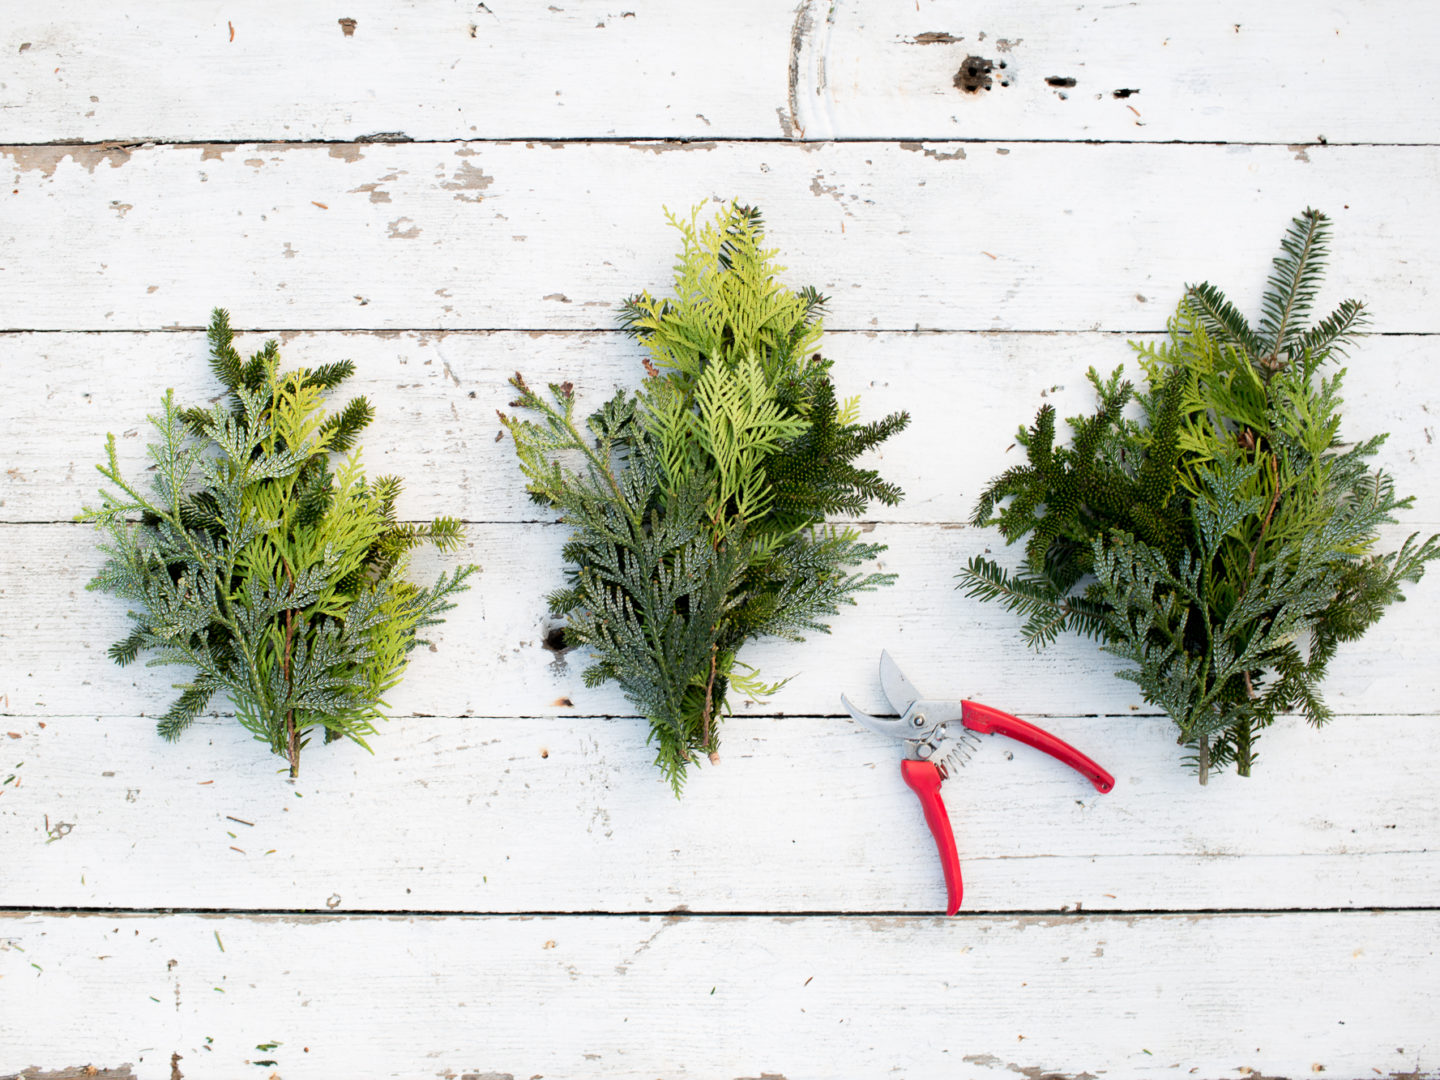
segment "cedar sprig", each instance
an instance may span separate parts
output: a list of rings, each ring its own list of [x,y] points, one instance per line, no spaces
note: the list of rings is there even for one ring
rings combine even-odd
[[[408,552],[423,542],[451,551],[463,539],[459,523],[446,517],[424,525],[395,520],[396,478],[365,479],[354,442],[373,414],[363,397],[327,417],[322,399],[354,371],[349,360],[282,374],[275,341],[242,362],[225,311],[216,309],[209,327],[211,367],[227,393],[212,409],[181,408],[168,390],[155,416],[150,489],[122,476],[114,436],[108,436],[99,505],[78,515],[103,530],[105,562],[88,588],[114,593],[131,603],[131,632],[108,652],[122,666],[148,652],[151,664],[178,664],[194,672],[156,726],[165,739],[177,739],[222,693],[228,695],[242,724],[288,763],[290,776],[298,775],[300,755],[314,733],[365,743],[383,717],[384,695],[397,685],[424,628],[438,623],[478,567],[463,566],[423,588],[404,580]]]
[[[502,414],[533,500],[557,509],[572,532],[565,547],[566,585],[548,597],[552,613],[565,619],[565,641],[590,651],[587,686],[614,681],[649,721],[658,767],[679,794],[689,766],[718,750],[718,728],[735,694],[756,698],[779,690],[739,659],[744,644],[759,637],[828,632],[830,619],[859,593],[891,582],[894,575],[861,570],[884,546],[862,543],[857,530],[827,523],[831,516],[857,516],[874,500],[893,506],[902,492],[855,460],[907,426],[907,413],[861,424],[856,400],[840,404],[819,345],[824,298],[814,289],[783,286],[757,209],[731,203],[710,223],[667,215],[683,239],[671,297],[633,296],[622,307],[620,324],[643,345],[646,377],[637,390],[621,391],[583,421],[577,413],[575,389],[568,381],[534,391],[518,373],[513,379],[515,416]]]

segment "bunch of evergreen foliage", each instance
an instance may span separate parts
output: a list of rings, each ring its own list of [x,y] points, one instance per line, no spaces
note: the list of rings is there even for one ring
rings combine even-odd
[[[758,696],[776,691],[737,656],[743,642],[769,634],[800,640],[802,630],[829,632],[825,620],[857,592],[890,582],[894,575],[854,570],[884,547],[860,542],[857,530],[823,524],[828,515],[859,515],[873,498],[893,506],[901,490],[851,462],[908,424],[905,412],[859,424],[857,399],[838,402],[828,362],[816,352],[824,300],[812,287],[793,292],[782,285],[757,210],[730,203],[710,225],[666,215],[684,237],[672,300],[640,294],[626,301],[621,322],[647,349],[646,378],[638,391],[621,391],[581,422],[571,383],[551,384],[548,397],[532,390],[518,373],[511,381],[519,395],[510,406],[533,413],[536,421],[502,415],[535,501],[559,509],[574,531],[565,549],[568,584],[548,598],[553,613],[566,619],[565,640],[592,652],[586,685],[614,680],[650,721],[658,766],[679,794],[688,764],[717,750],[717,727],[731,691]]]
[[[392,476],[366,481],[354,443],[374,414],[363,396],[352,399],[339,413],[325,415],[323,397],[354,372],[350,360],[281,374],[274,340],[245,362],[233,346],[227,312],[215,310],[209,330],[212,368],[227,392],[212,409],[180,408],[167,390],[160,414],[150,418],[159,438],[149,446],[151,491],[122,478],[112,433],[100,472],[118,491],[100,490],[101,505],[79,515],[108,532],[100,548],[109,557],[88,588],[115,593],[134,604],[132,632],[108,652],[122,666],[151,651],[150,664],[184,664],[196,672],[158,723],[160,735],[175,740],[219,691],[228,692],[243,725],[287,760],[293,778],[311,731],[321,728],[327,742],[345,736],[363,745],[381,716],[382,696],[400,681],[420,629],[437,623],[477,567],[465,566],[426,589],[403,581],[410,550],[425,542],[450,551],[463,540],[460,523],[447,517],[421,525],[396,521],[394,506],[401,482]]]
[[[1440,552],[1440,537],[1407,539],[1397,552],[1377,553],[1378,529],[1413,500],[1396,496],[1391,477],[1367,464],[1386,436],[1345,444],[1340,435],[1342,369],[1321,372],[1334,357],[1343,356],[1366,317],[1361,303],[1348,300],[1312,327],[1305,327],[1327,255],[1329,220],[1314,210],[1294,219],[1273,266],[1258,326],[1253,328],[1219,290],[1207,283],[1187,289],[1162,345],[1135,345],[1146,383],[1138,392],[1118,368],[1108,379],[1089,371],[1100,404],[1094,415],[1070,419],[1070,445],[1056,445],[1055,409],[1047,404],[1018,438],[1029,460],[994,479],[978,500],[972,523],[999,526],[1008,543],[1027,536],[1024,567],[1013,575],[985,557],[974,557],[962,575],[968,595],[1001,603],[1026,617],[1022,636],[1037,648],[1067,629],[1091,637],[1131,666],[1119,672],[1174,720],[1204,783],[1210,768],[1229,765],[1249,776],[1260,731],[1282,713],[1299,712],[1317,726],[1330,718],[1319,685],[1339,643],[1359,637]]]

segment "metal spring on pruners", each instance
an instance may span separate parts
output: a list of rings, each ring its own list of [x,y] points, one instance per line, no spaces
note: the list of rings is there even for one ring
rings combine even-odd
[[[943,778],[947,778],[967,764],[980,745],[980,741],[975,734],[963,729],[957,734],[952,736],[948,732],[932,746],[932,751],[928,759],[936,766]]]

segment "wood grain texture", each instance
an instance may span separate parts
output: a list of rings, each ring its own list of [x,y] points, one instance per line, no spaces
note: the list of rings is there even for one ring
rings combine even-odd
[[[20,738],[0,738],[0,846],[7,852],[0,907],[155,908],[448,912],[936,912],[946,898],[939,865],[920,810],[900,778],[898,747],[838,717],[733,718],[724,725],[720,765],[697,767],[680,802],[653,770],[642,721],[571,716],[515,719],[414,717],[395,720],[373,739],[374,758],[351,744],[309,748],[297,783],[283,776],[280,763],[229,719],[204,721],[173,746],[160,741],[146,717],[0,720]],[[1431,764],[1440,750],[1440,727],[1432,716],[1343,717],[1321,733],[1289,719],[1265,734],[1253,779],[1221,774],[1203,788],[1184,772],[1170,724],[1164,717],[1050,717],[1044,725],[1110,769],[1118,786],[1104,797],[1059,762],[1001,737],[985,739],[974,760],[943,788],[966,878],[965,912],[1317,909],[1430,905],[1440,886],[1440,811]],[[1357,753],[1378,734],[1405,753]]]
[[[111,8],[60,0],[8,18],[3,46],[10,63],[0,79],[0,142],[349,140],[383,134],[421,140],[488,138],[998,139],[1274,142],[1435,142],[1425,108],[1440,90],[1431,56],[1438,40],[1433,13],[1402,0],[1317,8],[1300,0],[1198,6],[1173,2],[1114,5],[1037,0],[874,5],[852,0],[667,4],[638,0],[616,7],[578,0],[562,5],[442,2],[403,6],[372,0],[349,3],[346,14],[265,0],[208,8],[173,2]],[[991,90],[966,93],[955,86],[955,74],[970,55],[994,64]]]
[[[1436,1051],[1433,1002],[1440,991],[1434,912],[1259,915],[792,919],[709,917],[392,918],[0,915],[0,995],[45,1022],[0,1032],[0,1060],[47,1065],[128,1063],[142,1080],[169,1077],[173,1053],[187,1079],[275,1073],[291,1080],[342,1076],[623,1077],[849,1078],[857,1075],[994,1080],[1019,1075],[1145,1079],[1161,1076],[1415,1076]]]
[[[617,332],[517,332],[279,333],[283,356],[289,367],[352,359],[357,373],[335,397],[335,408],[350,394],[365,394],[377,410],[363,441],[369,470],[403,477],[402,514],[416,518],[448,514],[470,521],[521,522],[549,518],[526,496],[509,437],[503,439],[496,415],[515,396],[506,379],[518,369],[537,387],[548,381],[573,381],[581,407],[597,407],[620,387],[635,387],[642,376],[640,348]],[[1084,373],[1090,366],[1107,373],[1123,364],[1140,379],[1124,335],[1088,333],[1016,334],[831,333],[821,342],[842,395],[858,394],[867,419],[907,409],[912,425],[884,446],[871,462],[907,493],[898,507],[871,506],[866,520],[958,524],[969,520],[978,492],[1022,453],[1012,437],[1048,401],[1063,417],[1091,411],[1095,400]],[[203,334],[117,333],[0,334],[0,365],[15,374],[0,402],[0,523],[65,521],[95,499],[107,431],[115,434],[124,475],[137,478],[148,464],[145,450],[165,387],[186,403],[206,403],[217,394]],[[1346,360],[1344,438],[1391,433],[1376,461],[1395,477],[1398,490],[1417,498],[1400,525],[1412,529],[1440,522],[1440,448],[1434,441],[1440,415],[1440,367],[1431,361],[1440,344],[1433,336],[1370,336]],[[252,333],[237,342],[246,355],[260,348],[267,334]],[[1179,285],[1154,300],[1164,310],[1179,296]],[[1328,289],[1322,300],[1337,302],[1344,295]]]
[[[1413,227],[1414,211],[1440,184],[1440,147],[1326,147],[1299,153],[1280,146],[985,144],[962,148],[964,159],[939,160],[922,144],[724,144],[608,143],[160,146],[132,150],[65,146],[0,147],[0,169],[11,176],[7,226],[0,234],[0,329],[141,329],[204,326],[210,307],[222,302],[238,315],[236,325],[296,329],[610,329],[618,302],[635,291],[667,289],[677,243],[660,210],[735,196],[763,207],[792,279],[832,295],[831,329],[1160,330],[1183,283],[1208,279],[1239,296],[1257,297],[1289,220],[1310,204],[1337,217],[1330,290],[1375,300],[1378,332],[1440,331],[1432,283],[1440,276],[1440,250]],[[63,206],[67,243],[56,245],[52,223]]]

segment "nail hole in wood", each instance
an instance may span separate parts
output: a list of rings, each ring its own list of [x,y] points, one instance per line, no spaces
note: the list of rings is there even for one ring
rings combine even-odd
[[[992,60],[972,55],[965,58],[955,76],[953,82],[954,86],[963,92],[973,94],[982,90],[989,91],[992,87],[992,73],[994,66]]]

